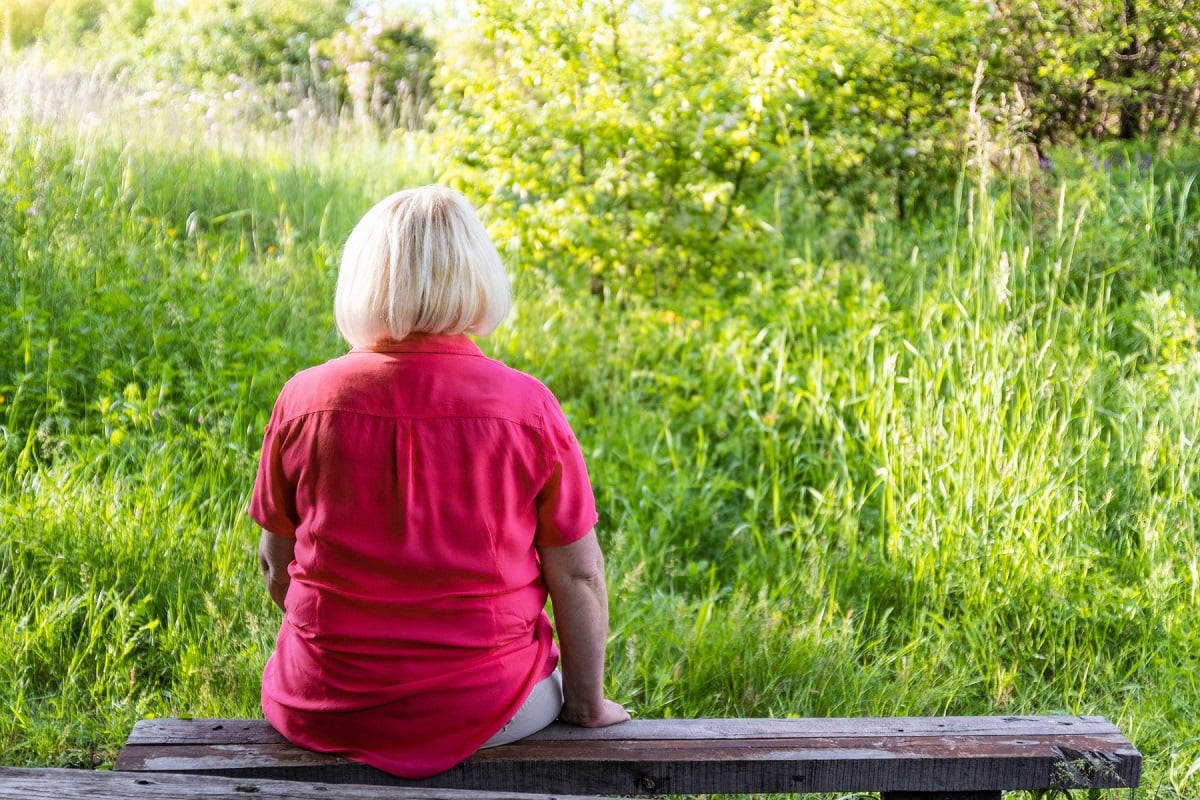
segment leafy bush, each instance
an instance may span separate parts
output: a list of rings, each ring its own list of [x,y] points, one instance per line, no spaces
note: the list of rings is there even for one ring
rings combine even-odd
[[[738,0],[712,7],[699,0],[564,4],[477,0],[468,33],[442,42],[437,137],[449,177],[486,202],[498,221],[496,231],[529,264],[598,293],[658,294],[684,284],[727,288],[740,285],[767,263],[808,253],[806,235],[860,214],[922,219],[954,187],[963,163],[972,107],[1009,142],[1000,165],[1006,172],[1034,173],[1056,143],[1194,128],[1200,105],[1194,66],[1186,55],[1196,50],[1199,12],[1178,0],[1130,0],[1122,4],[1069,0],[1039,4],[852,0],[835,4],[791,4]]]
[[[73,0],[39,4],[31,0],[6,11],[0,5],[0,29],[16,49],[40,40],[52,55],[74,67],[95,65],[110,75],[120,74],[143,86],[153,84],[157,95],[167,86],[187,93],[197,90],[218,98],[228,94],[243,118],[280,117],[316,106],[325,118],[334,122],[347,110],[360,120],[372,120],[386,131],[401,127],[412,131],[421,128],[432,98],[431,85],[435,45],[419,25],[395,13],[366,14],[353,11],[350,0],[332,3],[298,0],[276,3],[259,0],[204,0],[200,2],[155,4],[152,0]]]
[[[352,109],[354,118],[374,120],[389,128],[420,129],[432,101],[431,84],[436,46],[413,21],[393,16],[362,15],[330,37],[314,44],[311,54],[322,77],[333,82],[338,92],[338,104]]]
[[[142,32],[154,12],[154,0],[57,0],[47,4],[43,26],[37,37],[66,60],[75,63],[83,54],[86,61],[95,58],[107,61],[114,58],[121,63],[127,62],[131,56],[129,43]]]
[[[0,47],[20,49],[34,42],[42,31],[48,9],[51,4],[50,0],[0,0]]]
[[[446,46],[442,54],[438,136],[451,176],[486,201],[502,224],[498,238],[518,245],[523,261],[577,280],[590,276],[597,294],[613,287],[652,294],[686,283],[707,288],[740,283],[788,250],[797,216],[848,199],[860,207],[890,207],[902,218],[914,203],[951,185],[960,165],[955,142],[973,85],[962,54],[972,41],[972,7],[898,9],[877,0],[801,9],[746,1],[712,10],[699,2],[585,4],[574,6],[483,0],[474,4],[475,39]],[[871,19],[879,27],[861,28],[856,19]]]
[[[195,2],[162,5],[147,23],[141,45],[144,56],[153,63],[158,74],[194,87],[233,76],[263,84],[276,84],[303,77],[309,66],[309,52],[314,43],[331,35],[343,25],[350,8],[349,2],[321,2],[317,0],[287,0],[283,3],[264,0],[199,0]]]
[[[1169,135],[1194,130],[1200,118],[1200,79],[1195,54],[1200,46],[1200,7],[1188,0],[1124,0],[1121,4],[1099,0],[1059,0],[1045,4],[1002,0],[994,4],[989,24],[990,66],[998,88],[1012,92],[1025,109],[1028,134],[1043,154],[1050,144],[1067,144],[1083,139],[1119,138],[1129,140],[1150,135]]]

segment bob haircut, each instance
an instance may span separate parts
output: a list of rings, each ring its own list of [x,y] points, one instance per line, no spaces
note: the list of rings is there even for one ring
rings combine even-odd
[[[370,208],[351,232],[343,251],[334,304],[336,325],[344,339],[354,347],[368,347],[387,340],[400,341],[412,333],[489,335],[508,314],[511,304],[508,280],[496,248],[469,202],[458,192],[442,186],[428,186],[396,192]]]

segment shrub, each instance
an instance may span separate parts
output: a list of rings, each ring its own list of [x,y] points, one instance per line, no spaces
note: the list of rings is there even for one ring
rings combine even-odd
[[[192,86],[202,86],[234,76],[260,84],[279,84],[290,80],[303,79],[309,68],[309,52],[314,43],[331,35],[341,26],[350,10],[349,2],[320,2],[316,0],[287,0],[281,3],[262,0],[198,0],[188,3],[163,5],[148,21],[141,42],[142,52],[158,76]]]
[[[32,43],[40,34],[44,26],[47,11],[51,4],[49,0],[1,0],[0,5],[0,46],[12,49],[19,49]]]
[[[328,38],[313,44],[312,55],[320,74],[335,85],[339,106],[349,106],[356,119],[375,121],[386,127],[416,130],[423,127],[425,115],[432,101],[431,84],[436,47],[415,22],[393,16],[365,15],[357,18]]]
[[[935,196],[959,171],[955,138],[973,84],[961,54],[971,40],[971,9],[894,9],[877,0],[801,9],[746,1],[710,8],[698,2],[563,4],[482,0],[474,5],[475,38],[447,45],[441,61],[438,136],[452,176],[505,220],[498,237],[519,247],[522,260],[576,281],[590,277],[594,292],[619,289],[652,294],[683,284],[712,287],[738,283],[786,253],[797,210],[849,198],[861,206],[891,208],[904,217],[917,197]],[[871,19],[875,27],[862,29],[855,19]]]

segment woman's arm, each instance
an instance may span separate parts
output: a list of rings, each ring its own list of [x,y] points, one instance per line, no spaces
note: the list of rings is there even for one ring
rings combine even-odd
[[[550,594],[561,652],[564,704],[560,716],[563,721],[586,727],[601,727],[625,721],[630,718],[624,708],[604,697],[603,686],[605,652],[608,629],[608,609],[603,557],[594,532],[566,546],[538,548],[543,574]]]
[[[281,610],[285,609],[284,603],[290,583],[289,565],[294,559],[295,539],[278,535],[264,529],[260,538],[258,550],[259,565],[268,591],[272,600]]]

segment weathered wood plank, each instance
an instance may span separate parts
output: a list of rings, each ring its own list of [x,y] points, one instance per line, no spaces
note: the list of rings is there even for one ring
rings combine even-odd
[[[513,762],[482,764],[469,762],[424,782],[408,782],[352,762],[308,767],[297,765],[273,765],[250,769],[205,768],[200,774],[231,776],[250,775],[274,779],[379,785],[483,789],[500,786],[507,790],[548,794],[569,793],[638,795],[673,794],[844,792],[992,792],[1017,789],[1067,788],[1054,778],[1060,761],[1046,759],[1023,762],[1017,769],[1011,761],[966,761],[955,757],[914,762],[869,762],[835,761],[796,763],[781,760],[757,762],[665,762],[647,766],[628,762],[581,762],[524,764]],[[1096,788],[1124,786],[1120,781],[1095,780]]]
[[[1141,755],[1110,723],[1092,717],[1079,726],[1107,732],[1074,732],[1074,727],[1052,717],[1036,734],[1015,734],[1003,725],[972,724],[993,732],[986,734],[962,733],[966,725],[934,720],[915,726],[930,733],[918,736],[903,730],[907,722],[897,721],[881,735],[828,736],[829,726],[818,724],[787,739],[771,721],[719,721],[729,737],[712,741],[701,737],[661,738],[666,727],[629,723],[595,732],[604,736],[587,737],[566,726],[506,746],[482,751],[452,771],[420,783],[405,781],[338,757],[309,752],[281,742],[238,744],[130,744],[122,752],[117,769],[256,776],[300,780],[473,789],[499,787],[518,792],[596,794],[660,794],[828,792],[988,792],[1023,789],[1132,787],[1140,781]],[[774,737],[736,738],[732,734],[774,729]],[[1035,718],[1014,718],[1025,732],[1038,729]]]
[[[465,791],[431,788],[394,787],[317,784],[242,777],[232,778],[164,773],[146,774],[64,769],[27,769],[0,767],[0,800],[63,800],[67,798],[88,798],[92,800],[206,800],[210,798],[255,798],[259,800],[412,800],[598,800],[593,798],[535,795],[490,791]]]
[[[884,739],[863,737],[745,740],[706,743],[694,741],[595,741],[582,748],[576,743],[525,740],[479,752],[470,759],[481,764],[513,762],[524,763],[551,762],[626,761],[643,763],[696,761],[825,760],[916,760],[928,758],[992,758],[1018,761],[1044,757],[1066,762],[1086,760],[1088,753],[1102,753],[1114,756],[1133,755],[1135,751],[1119,736],[1033,737],[892,737]],[[184,771],[188,768],[235,768],[269,764],[330,765],[346,761],[339,756],[308,751],[285,743],[260,745],[138,745],[126,747],[117,769],[124,771]]]
[[[1004,736],[1055,733],[1120,734],[1119,730],[1105,718],[1092,716],[1008,716],[1004,717],[789,718],[636,720],[612,728],[588,729],[557,723],[530,737],[536,740],[565,740],[569,741],[683,739],[774,738],[967,734]],[[128,740],[129,744],[221,744],[282,743],[286,741],[263,719],[149,719],[137,722]]]

